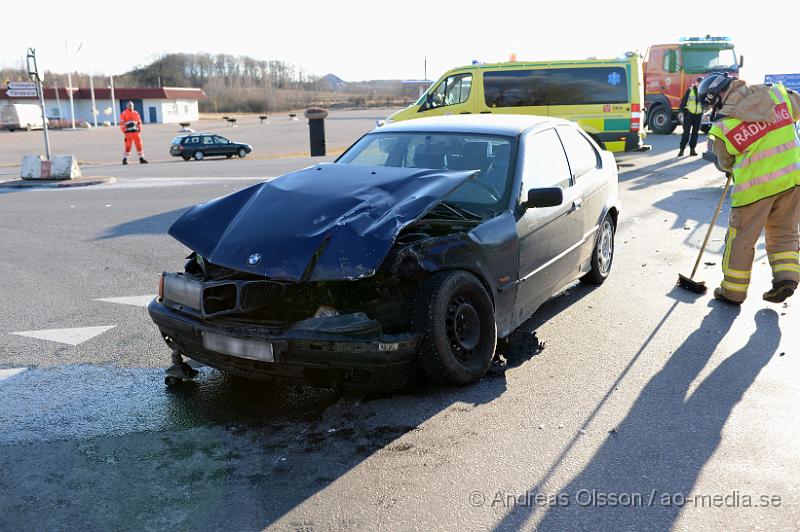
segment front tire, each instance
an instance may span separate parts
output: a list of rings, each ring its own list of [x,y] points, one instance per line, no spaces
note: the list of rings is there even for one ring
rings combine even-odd
[[[240,148],[238,151],[238,157],[241,158],[245,158],[247,154],[247,152],[244,148]]]
[[[677,124],[673,123],[671,110],[664,105],[656,105],[648,114],[648,125],[652,132],[656,134],[669,134],[673,132]]]
[[[613,219],[610,214],[607,214],[600,226],[594,248],[593,248],[591,260],[591,270],[579,279],[584,284],[598,285],[602,284],[609,276],[613,262],[615,246],[614,248],[615,225]]]
[[[455,385],[466,385],[480,380],[490,367],[496,345],[497,337],[494,311],[490,297],[483,285],[475,276],[467,272],[455,270],[435,273],[423,281],[418,290],[413,317],[414,327],[422,335],[422,342],[417,354],[419,365],[428,378],[437,383]]]
[[[204,153],[201,151],[196,151],[193,156],[195,160],[199,161],[203,160],[204,156]]]

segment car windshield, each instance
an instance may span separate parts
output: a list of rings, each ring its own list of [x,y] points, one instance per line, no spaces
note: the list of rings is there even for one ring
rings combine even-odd
[[[371,166],[398,167],[457,171],[470,170],[480,170],[479,175],[455,190],[446,198],[447,202],[484,217],[495,215],[507,207],[511,189],[512,153],[515,140],[510,137],[470,134],[446,133],[378,133],[365,135],[338,159],[336,163]]]
[[[693,48],[685,47],[682,50],[684,71],[692,73],[701,73],[716,70],[738,70],[738,66],[734,50],[729,48],[723,49]]]

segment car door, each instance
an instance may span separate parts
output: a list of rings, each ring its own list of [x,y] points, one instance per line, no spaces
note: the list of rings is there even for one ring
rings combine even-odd
[[[415,118],[460,114],[470,114],[474,112],[475,104],[475,97],[472,88],[473,76],[471,72],[450,75],[441,80],[433,89],[429,91],[419,108]]]
[[[235,148],[228,139],[220,136],[214,136],[215,149],[217,155],[233,155],[237,152]]]
[[[218,155],[218,149],[216,145],[212,136],[208,135],[204,135],[201,139],[202,146],[199,149],[203,151],[205,156],[213,156]]]
[[[593,250],[596,233],[605,207],[609,192],[609,184],[608,177],[602,166],[602,159],[596,147],[578,128],[568,125],[563,125],[556,128],[565,150],[570,168],[575,190],[578,195],[576,201],[578,205],[574,215],[580,219],[582,240],[580,258],[581,262],[588,260]]]
[[[519,266],[520,278],[518,282],[516,310],[519,318],[523,319],[530,315],[571,277],[579,268],[579,248],[581,240],[581,222],[575,211],[581,206],[578,191],[574,186],[563,146],[554,128],[527,134],[522,137],[518,167],[521,173],[521,187],[519,195],[519,203],[526,201],[529,189],[559,187],[563,190],[564,200],[560,206],[541,208],[527,208],[519,217],[517,223],[517,234],[519,242]]]

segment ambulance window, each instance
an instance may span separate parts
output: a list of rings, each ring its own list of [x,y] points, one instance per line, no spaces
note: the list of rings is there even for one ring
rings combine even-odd
[[[565,149],[573,177],[577,178],[589,171],[599,166],[600,159],[598,154],[589,142],[578,130],[573,127],[567,126],[559,126],[557,130]]]
[[[585,68],[555,68],[550,70],[550,105],[624,104],[629,101],[628,78],[625,67],[587,67]]]
[[[504,107],[541,106],[548,105],[546,101],[548,82],[547,69],[532,69],[530,70],[521,70],[488,72],[484,73],[484,97],[486,106],[491,108]]]
[[[524,141],[524,146],[522,166],[522,198],[526,199],[528,190],[535,188],[557,187],[566,188],[571,187],[571,180],[570,171],[561,141],[553,128],[542,132],[527,136]]]
[[[424,110],[459,104],[467,101],[471,91],[471,74],[459,74],[450,76],[441,82],[430,95],[431,99],[429,103],[420,109]]]

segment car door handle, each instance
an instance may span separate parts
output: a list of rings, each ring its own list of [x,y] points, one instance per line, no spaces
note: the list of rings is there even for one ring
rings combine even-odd
[[[460,114],[462,115],[471,114],[473,113],[469,112],[461,112]]]
[[[578,198],[573,201],[572,206],[571,212],[573,212],[579,210],[582,206],[583,201],[582,198]]]
[[[491,114],[491,111],[481,111],[480,114]]]

